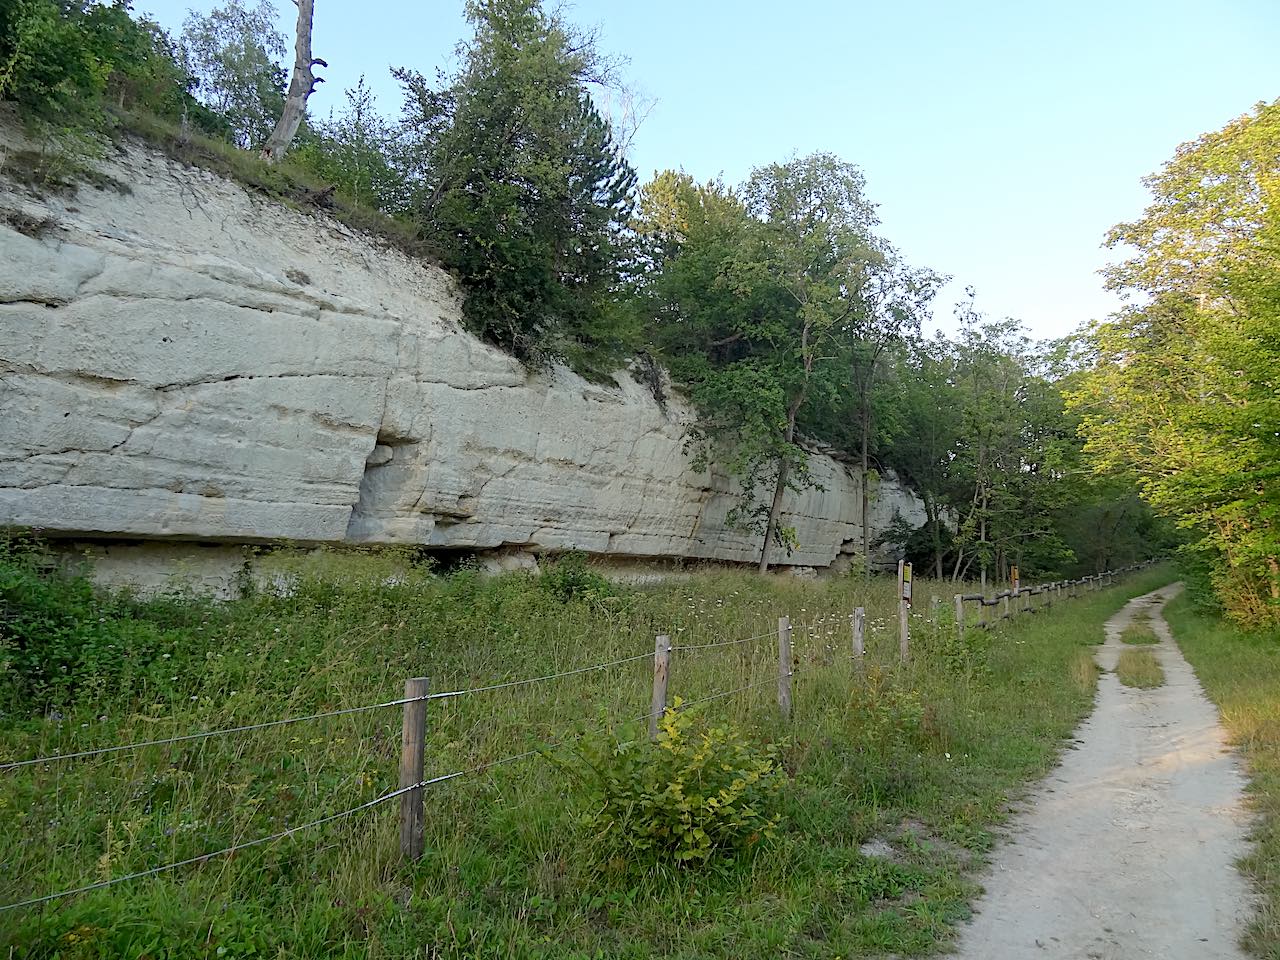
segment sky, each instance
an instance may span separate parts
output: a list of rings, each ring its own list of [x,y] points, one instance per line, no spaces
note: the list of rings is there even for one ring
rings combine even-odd
[[[1159,169],[1180,145],[1280,95],[1280,0],[845,0],[645,0],[580,0],[562,9],[574,25],[598,28],[602,50],[627,58],[626,80],[654,105],[634,138],[629,157],[644,181],[659,169],[682,168],[701,181],[720,175],[730,184],[742,182],[755,166],[814,151],[829,151],[861,167],[881,219],[880,233],[912,263],[953,277],[935,306],[938,326],[949,330],[952,305],[974,287],[980,312],[1018,319],[1038,338],[1059,337],[1119,306],[1096,271],[1117,256],[1101,247],[1110,226],[1139,216],[1149,199],[1141,178]],[[468,33],[460,0],[317,0],[312,53],[330,63],[310,108],[321,116],[342,103],[342,91],[365,75],[385,113],[399,114],[400,95],[388,68],[406,66],[428,75],[453,63],[454,45]],[[135,0],[135,7],[177,33],[189,7],[207,12],[212,0]],[[295,8],[289,0],[274,0],[291,50]]]

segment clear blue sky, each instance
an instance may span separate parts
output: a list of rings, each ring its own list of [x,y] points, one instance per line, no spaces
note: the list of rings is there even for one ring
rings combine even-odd
[[[828,150],[862,167],[882,219],[882,233],[912,261],[955,277],[937,305],[943,327],[966,285],[975,286],[982,311],[1022,319],[1037,336],[1058,336],[1115,308],[1095,271],[1109,258],[1100,243],[1111,224],[1140,214],[1147,197],[1139,179],[1171,156],[1176,146],[1280,95],[1280,0],[926,0],[743,2],[724,0],[580,1],[565,8],[569,21],[600,28],[604,50],[629,57],[628,78],[657,103],[637,135],[631,157],[643,180],[660,168],[682,167],[701,180],[718,174],[737,183],[755,166],[801,152]],[[406,65],[429,75],[451,61],[453,47],[466,31],[459,0],[317,0],[313,51],[331,64],[311,108],[325,114],[364,73],[385,112],[399,113],[399,91],[387,68]],[[136,6],[176,33],[188,7],[208,10],[213,0],[136,0]],[[276,0],[283,30],[291,41],[295,8],[288,0]]]

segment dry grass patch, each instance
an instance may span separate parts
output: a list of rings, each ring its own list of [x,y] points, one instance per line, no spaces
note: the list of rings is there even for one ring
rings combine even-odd
[[[1081,649],[1076,651],[1071,663],[1071,678],[1077,689],[1085,692],[1092,693],[1100,671],[1091,649]]]
[[[1157,644],[1160,639],[1155,633],[1147,620],[1141,622],[1135,621],[1124,628],[1120,635],[1120,639],[1124,644],[1137,645]]]
[[[1165,679],[1162,667],[1152,651],[1146,650],[1128,649],[1121,652],[1115,671],[1120,682],[1126,686],[1147,689],[1155,688],[1163,685]]]

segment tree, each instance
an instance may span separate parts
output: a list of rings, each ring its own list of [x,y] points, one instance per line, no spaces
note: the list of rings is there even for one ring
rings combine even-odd
[[[343,92],[347,105],[326,120],[309,119],[290,155],[294,162],[336,186],[337,190],[356,203],[396,216],[406,216],[411,210],[411,188],[399,133],[379,112],[371,90],[362,76],[356,86]]]
[[[314,0],[295,0],[298,10],[295,38],[295,60],[288,89],[280,118],[262,150],[263,158],[271,162],[279,161],[291,144],[306,113],[306,105],[317,84],[323,82],[323,78],[314,76],[313,68],[318,65],[328,67],[323,59],[313,58],[311,41],[314,7]]]
[[[785,448],[794,448],[797,421],[817,378],[835,376],[829,357],[842,330],[852,329],[875,309],[868,309],[868,289],[886,259],[870,229],[877,223],[873,206],[864,196],[865,178],[858,168],[831,155],[820,153],[756,169],[745,187],[749,211],[762,223],[765,242],[763,266],[784,293],[778,316],[792,341],[789,357],[784,353],[776,371],[787,398],[782,440]],[[767,571],[769,547],[774,538],[793,463],[808,461],[788,452],[779,455],[760,561],[760,572]]]
[[[862,534],[861,547],[864,571],[869,575],[870,528],[869,517],[870,495],[870,460],[875,420],[875,391],[882,361],[887,350],[919,336],[923,320],[938,289],[947,279],[928,270],[912,270],[900,261],[892,251],[887,251],[866,287],[867,309],[846,328],[850,375],[855,397],[861,474],[860,517]]]
[[[102,128],[109,125],[107,106],[132,109],[141,108],[165,116],[178,116],[189,106],[188,80],[177,65],[171,41],[156,23],[144,17],[132,17],[128,0],[105,3],[47,0],[17,0],[0,6],[0,98],[15,100],[25,118],[54,124],[61,129],[80,127]]]
[[[690,436],[702,463],[716,451],[739,482],[742,494],[730,517],[738,526],[763,533],[759,569],[767,571],[771,546],[790,547],[795,533],[781,527],[780,518],[786,491],[801,491],[812,482],[797,430],[812,402],[837,393],[841,371],[836,343],[865,307],[865,288],[882,258],[872,230],[875,209],[865,200],[860,170],[828,154],[816,154],[756,169],[740,194],[716,183],[697,186],[687,176],[667,171],[645,188],[640,229],[656,274],[647,289],[649,313],[656,318],[658,346],[671,361],[674,374],[689,386],[700,417]]]
[[[1233,619],[1255,625],[1280,623],[1280,418],[1280,100],[1181,147],[1163,170],[1145,181],[1155,196],[1141,219],[1114,228],[1108,243],[1132,249],[1135,254],[1109,271],[1109,284],[1132,299],[1130,305],[1090,331],[1096,359],[1091,373],[1072,398],[1098,471],[1135,475],[1145,500],[1195,535],[1192,547],[1208,568],[1219,598]]]
[[[406,122],[416,156],[421,189],[414,214],[448,266],[459,274],[466,288],[465,314],[472,330],[528,360],[544,360],[563,352],[566,342],[589,337],[616,290],[634,198],[635,177],[586,88],[610,69],[589,39],[576,35],[558,17],[544,13],[538,0],[470,0],[466,11],[475,36],[459,48],[460,69],[438,88],[414,71],[395,71],[406,89]]]
[[[196,96],[209,108],[226,119],[233,143],[243,148],[252,149],[266,143],[284,107],[284,72],[277,61],[286,52],[284,39],[274,26],[272,8],[268,0],[259,0],[257,6],[249,8],[240,0],[230,0],[204,16],[191,12],[184,23],[180,39],[181,58],[184,69],[194,78]]]

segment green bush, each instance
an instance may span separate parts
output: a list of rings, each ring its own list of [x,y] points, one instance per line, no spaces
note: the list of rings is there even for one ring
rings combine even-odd
[[[543,590],[564,603],[576,599],[597,599],[614,596],[615,592],[611,584],[604,576],[590,569],[586,555],[580,552],[571,552],[545,567],[539,582]]]
[[[188,110],[196,126],[207,127],[214,121],[189,96],[190,80],[177,65],[170,41],[157,24],[143,17],[134,18],[124,0],[106,4],[77,2],[58,3],[53,0],[17,0],[0,6],[0,98],[14,100],[25,116],[65,127],[99,126],[105,119],[106,101],[119,108],[141,107],[157,115],[175,117]]]
[[[772,811],[784,780],[776,745],[755,748],[731,725],[705,726],[679,707],[667,711],[661,722],[657,739],[618,743],[612,738],[587,739],[577,751],[585,772],[570,766],[590,795],[593,810],[587,822],[608,853],[643,862],[668,861],[684,864],[707,862],[718,852],[748,848],[773,837],[781,817]]]
[[[133,688],[169,688],[173,673],[183,674],[180,663],[201,654],[184,634],[153,622],[148,613],[164,614],[165,602],[137,606],[124,597],[99,596],[86,577],[57,573],[52,557],[28,541],[0,541],[0,681],[10,705],[22,710],[64,705],[89,688],[126,694]]]

